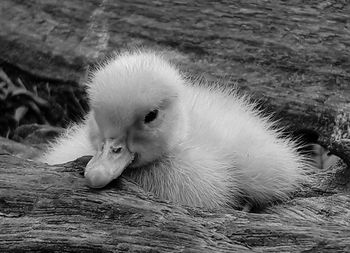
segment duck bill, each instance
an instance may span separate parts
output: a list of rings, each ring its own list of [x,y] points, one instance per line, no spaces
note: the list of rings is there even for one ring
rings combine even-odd
[[[105,186],[113,180],[119,177],[121,174],[134,159],[134,154],[130,152],[127,148],[126,143],[119,143],[114,140],[106,140],[103,146],[93,157],[86,166],[84,175],[86,179],[88,186],[92,188],[101,188]]]

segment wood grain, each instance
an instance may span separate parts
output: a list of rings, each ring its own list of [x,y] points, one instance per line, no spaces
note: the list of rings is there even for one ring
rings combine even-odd
[[[349,129],[350,123],[350,25],[350,6],[349,2],[317,1],[224,1],[140,1],[82,0],[44,1],[37,0],[23,1],[3,0],[0,5],[0,55],[1,59],[35,75],[45,78],[78,83],[83,77],[87,65],[126,46],[144,46],[177,50],[183,56],[177,58],[183,70],[195,75],[200,75],[212,80],[218,80],[227,85],[237,84],[239,88],[253,94],[254,98],[259,99],[268,112],[276,112],[276,118],[281,118],[294,128],[311,128],[321,133],[321,141],[350,165]],[[339,138],[335,138],[338,129],[336,117],[344,117],[345,121],[340,131]]]
[[[325,175],[315,175],[315,181],[287,203],[269,208],[262,213],[247,213],[230,209],[216,210],[208,210],[178,206],[157,200],[123,177],[104,190],[92,190],[86,186],[82,173],[88,159],[82,159],[60,166],[48,166],[40,163],[36,163],[6,155],[0,155],[0,252],[16,252],[24,250],[28,252],[48,251],[71,252],[117,252],[121,251],[140,252],[292,252],[345,252],[350,250],[350,199],[338,182],[335,187],[331,188],[328,180],[338,172],[330,172]],[[349,176],[347,189],[349,189]]]
[[[321,134],[320,141],[350,166],[350,3],[346,1],[307,1],[303,0],[281,1],[198,1],[166,0],[158,1],[70,0],[52,1],[30,0],[1,0],[0,5],[0,60],[38,77],[77,86],[84,79],[86,66],[126,46],[145,46],[154,48],[176,50],[175,60],[183,71],[202,76],[210,81],[219,81],[225,85],[236,85],[244,92],[249,92],[267,112],[274,112],[277,119],[292,129],[309,128],[317,130]],[[0,252],[28,251],[93,252],[131,251],[136,252],[239,252],[350,252],[349,205],[350,169],[341,167],[316,173],[312,182],[290,202],[272,207],[259,214],[245,213],[232,210],[211,211],[177,206],[159,201],[124,179],[117,186],[101,191],[92,191],[87,188],[81,175],[83,165],[78,162],[52,167],[5,155],[0,155]]]

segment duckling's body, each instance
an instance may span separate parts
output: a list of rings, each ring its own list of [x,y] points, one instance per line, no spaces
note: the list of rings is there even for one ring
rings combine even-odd
[[[295,143],[289,139],[281,137],[273,123],[261,116],[258,110],[244,98],[237,96],[233,89],[216,87],[212,88],[197,84],[191,84],[182,77],[178,70],[160,55],[153,52],[134,52],[121,55],[97,70],[88,86],[92,109],[84,122],[69,129],[52,147],[46,154],[43,160],[51,164],[67,162],[85,155],[95,155],[86,171],[86,176],[92,187],[101,187],[122,173],[133,180],[146,190],[163,199],[186,205],[213,208],[229,206],[239,207],[244,201],[254,205],[264,205],[276,200],[286,200],[304,178],[305,159],[297,153]],[[118,172],[103,172],[114,166],[110,159],[114,159]]]

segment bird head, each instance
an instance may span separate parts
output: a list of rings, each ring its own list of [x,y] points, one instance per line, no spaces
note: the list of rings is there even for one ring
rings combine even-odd
[[[183,91],[184,81],[177,69],[162,56],[152,52],[138,52],[134,53],[125,53],[106,63],[93,74],[88,84],[88,93],[92,110],[89,124],[91,124],[89,138],[95,149],[96,153],[85,168],[85,176],[89,185],[94,188],[101,188],[117,177],[128,167],[140,167],[153,162],[160,158],[173,146],[183,138],[186,132],[186,119],[184,110],[180,102]]]

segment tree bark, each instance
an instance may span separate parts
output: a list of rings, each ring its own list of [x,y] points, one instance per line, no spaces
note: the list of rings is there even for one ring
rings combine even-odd
[[[79,82],[87,65],[106,55],[127,45],[158,47],[178,50],[184,56],[177,59],[181,64],[183,69],[193,74],[203,75],[211,80],[219,79],[228,85],[237,84],[242,89],[248,91],[261,101],[268,110],[276,113],[276,118],[282,118],[295,128],[312,128],[321,133],[321,141],[350,165],[349,129],[350,121],[350,42],[350,6],[349,2],[309,1],[236,1],[232,2],[220,1],[146,1],[82,0],[43,1],[37,0],[24,1],[2,0],[0,6],[0,58],[37,76],[69,82]],[[335,120],[342,116],[346,122],[339,128]]]
[[[86,66],[126,46],[144,46],[178,51],[175,58],[183,71],[203,76],[210,81],[219,80],[226,85],[237,85],[240,89],[252,94],[268,112],[274,112],[277,118],[293,129],[312,128],[321,134],[320,141],[350,166],[350,3],[343,1],[239,1],[159,1],[71,0],[51,1],[29,0],[1,0],[0,5],[0,60],[40,78],[77,85],[84,79]],[[215,212],[176,206],[155,200],[124,179],[120,183],[123,188],[94,191],[87,189],[79,172],[83,167],[75,163],[54,167],[0,155],[0,252],[20,250],[37,251],[128,251],[205,251],[220,252],[269,251],[342,252],[350,250],[349,217],[349,169],[326,172],[315,176],[315,182],[310,185],[291,202],[268,209],[264,214],[250,214],[229,210]]]
[[[211,211],[200,208],[181,207],[158,200],[124,178],[113,183],[107,189],[95,190],[88,188],[84,183],[83,172],[88,157],[60,166],[50,166],[0,154],[0,252],[16,252],[22,250],[29,252],[47,251],[68,252],[110,252],[120,251],[143,252],[276,252],[345,252],[350,250],[350,238],[349,217],[350,199],[339,182],[331,184],[335,174],[342,178],[347,177],[347,191],[349,187],[349,173],[333,171],[321,176],[317,174],[313,183],[305,186],[303,191],[298,193],[292,201],[270,208],[259,214],[242,212],[229,209]]]

